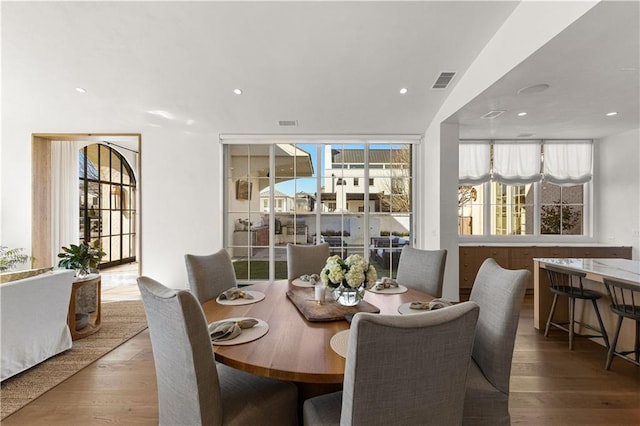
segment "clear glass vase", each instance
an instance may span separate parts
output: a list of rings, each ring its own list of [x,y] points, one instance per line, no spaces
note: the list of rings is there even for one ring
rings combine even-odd
[[[349,287],[342,284],[333,290],[333,295],[335,299],[340,305],[347,306],[354,306],[358,304],[363,300],[365,291],[365,285],[355,288]]]
[[[87,267],[80,267],[82,268],[77,268],[75,271],[75,277],[81,279],[83,279],[89,276],[90,272],[89,268]]]

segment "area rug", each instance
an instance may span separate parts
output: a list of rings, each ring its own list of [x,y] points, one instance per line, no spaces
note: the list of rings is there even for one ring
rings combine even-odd
[[[0,386],[0,420],[6,417],[31,401],[65,380],[147,328],[147,324],[142,302],[138,301],[121,301],[102,304],[101,318],[102,326],[100,330],[94,334],[73,342],[73,347],[69,350],[53,357],[30,369],[2,382]]]

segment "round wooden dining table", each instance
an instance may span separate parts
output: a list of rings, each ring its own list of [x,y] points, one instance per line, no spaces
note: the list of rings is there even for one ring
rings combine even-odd
[[[350,327],[346,320],[319,322],[308,321],[286,295],[287,291],[295,288],[286,279],[272,282],[261,282],[241,289],[261,292],[265,294],[265,298],[259,302],[242,305],[223,305],[214,300],[204,303],[203,307],[208,323],[223,320],[228,318],[249,317],[261,319],[269,325],[268,333],[256,340],[236,345],[222,346],[214,345],[215,357],[217,361],[234,368],[262,376],[301,383],[338,384],[343,382],[345,359],[333,351],[330,345],[330,339],[337,333]],[[382,294],[366,291],[365,300],[379,309],[381,314],[398,314],[398,307],[405,302],[418,301],[428,301],[434,298],[413,288],[404,293],[394,294]],[[297,287],[295,292],[308,291],[310,300],[314,297],[314,289]],[[327,292],[327,300],[332,297]],[[333,300],[324,303],[335,303]]]

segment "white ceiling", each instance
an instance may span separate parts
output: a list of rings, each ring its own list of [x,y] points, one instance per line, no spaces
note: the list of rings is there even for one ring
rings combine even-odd
[[[81,122],[89,133],[143,133],[151,126],[217,138],[218,133],[422,134],[453,86],[515,7],[517,2],[437,2],[121,2],[2,2],[2,120],[35,125],[32,132],[66,132],[55,123]],[[510,138],[522,133],[534,133],[538,137],[596,137],[638,126],[638,15],[636,2],[625,2],[624,10],[600,5],[451,118],[461,122],[461,137]],[[517,89],[535,83],[550,83],[550,89],[537,95],[515,96]],[[448,89],[430,88],[441,71],[458,72]],[[476,118],[493,108],[508,110],[499,118],[490,122]],[[621,112],[614,120],[604,121],[601,115],[611,109]],[[278,127],[278,120],[297,120],[298,127]],[[524,121],[512,113],[523,109],[529,112]],[[77,86],[88,90],[84,95],[74,91]],[[398,94],[401,86],[410,89],[406,95]],[[241,96],[233,94],[235,87],[244,90]],[[620,71],[621,67],[635,67],[635,71]]]
[[[611,2],[607,1],[597,5],[578,20],[459,111],[452,119],[460,121],[460,138],[493,138],[500,139],[523,138],[598,138],[640,127],[640,24],[640,3],[636,1]],[[527,94],[517,94],[518,90],[538,84],[548,84],[549,88],[543,92]],[[494,120],[480,118],[491,110],[506,111]],[[619,114],[610,118],[606,113],[615,111]],[[518,112],[527,112],[527,116],[519,117]]]
[[[516,2],[437,2],[136,2],[2,3],[3,103],[7,95],[11,100],[5,113],[16,119],[41,116],[49,122],[52,115],[84,117],[90,115],[114,118],[124,127],[113,131],[143,131],[149,126],[171,127],[192,133],[372,133],[422,134],[450,90],[430,89],[441,71],[464,71],[515,7]],[[278,120],[298,120],[297,128],[278,127]],[[83,96],[74,90],[79,86],[88,89]],[[245,92],[239,97],[232,92],[237,87]],[[398,94],[401,87],[410,89],[407,95]]]

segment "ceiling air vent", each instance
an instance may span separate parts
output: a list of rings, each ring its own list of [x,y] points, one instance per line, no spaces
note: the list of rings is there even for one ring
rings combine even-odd
[[[455,75],[457,73],[453,72],[442,72],[439,76],[435,82],[433,86],[433,89],[443,89],[447,87]]]
[[[481,118],[486,119],[494,119],[501,115],[506,111],[502,110],[492,110],[482,116]]]
[[[278,123],[279,126],[285,126],[285,127],[289,126],[293,126],[293,127],[297,126],[297,120],[279,120]]]

